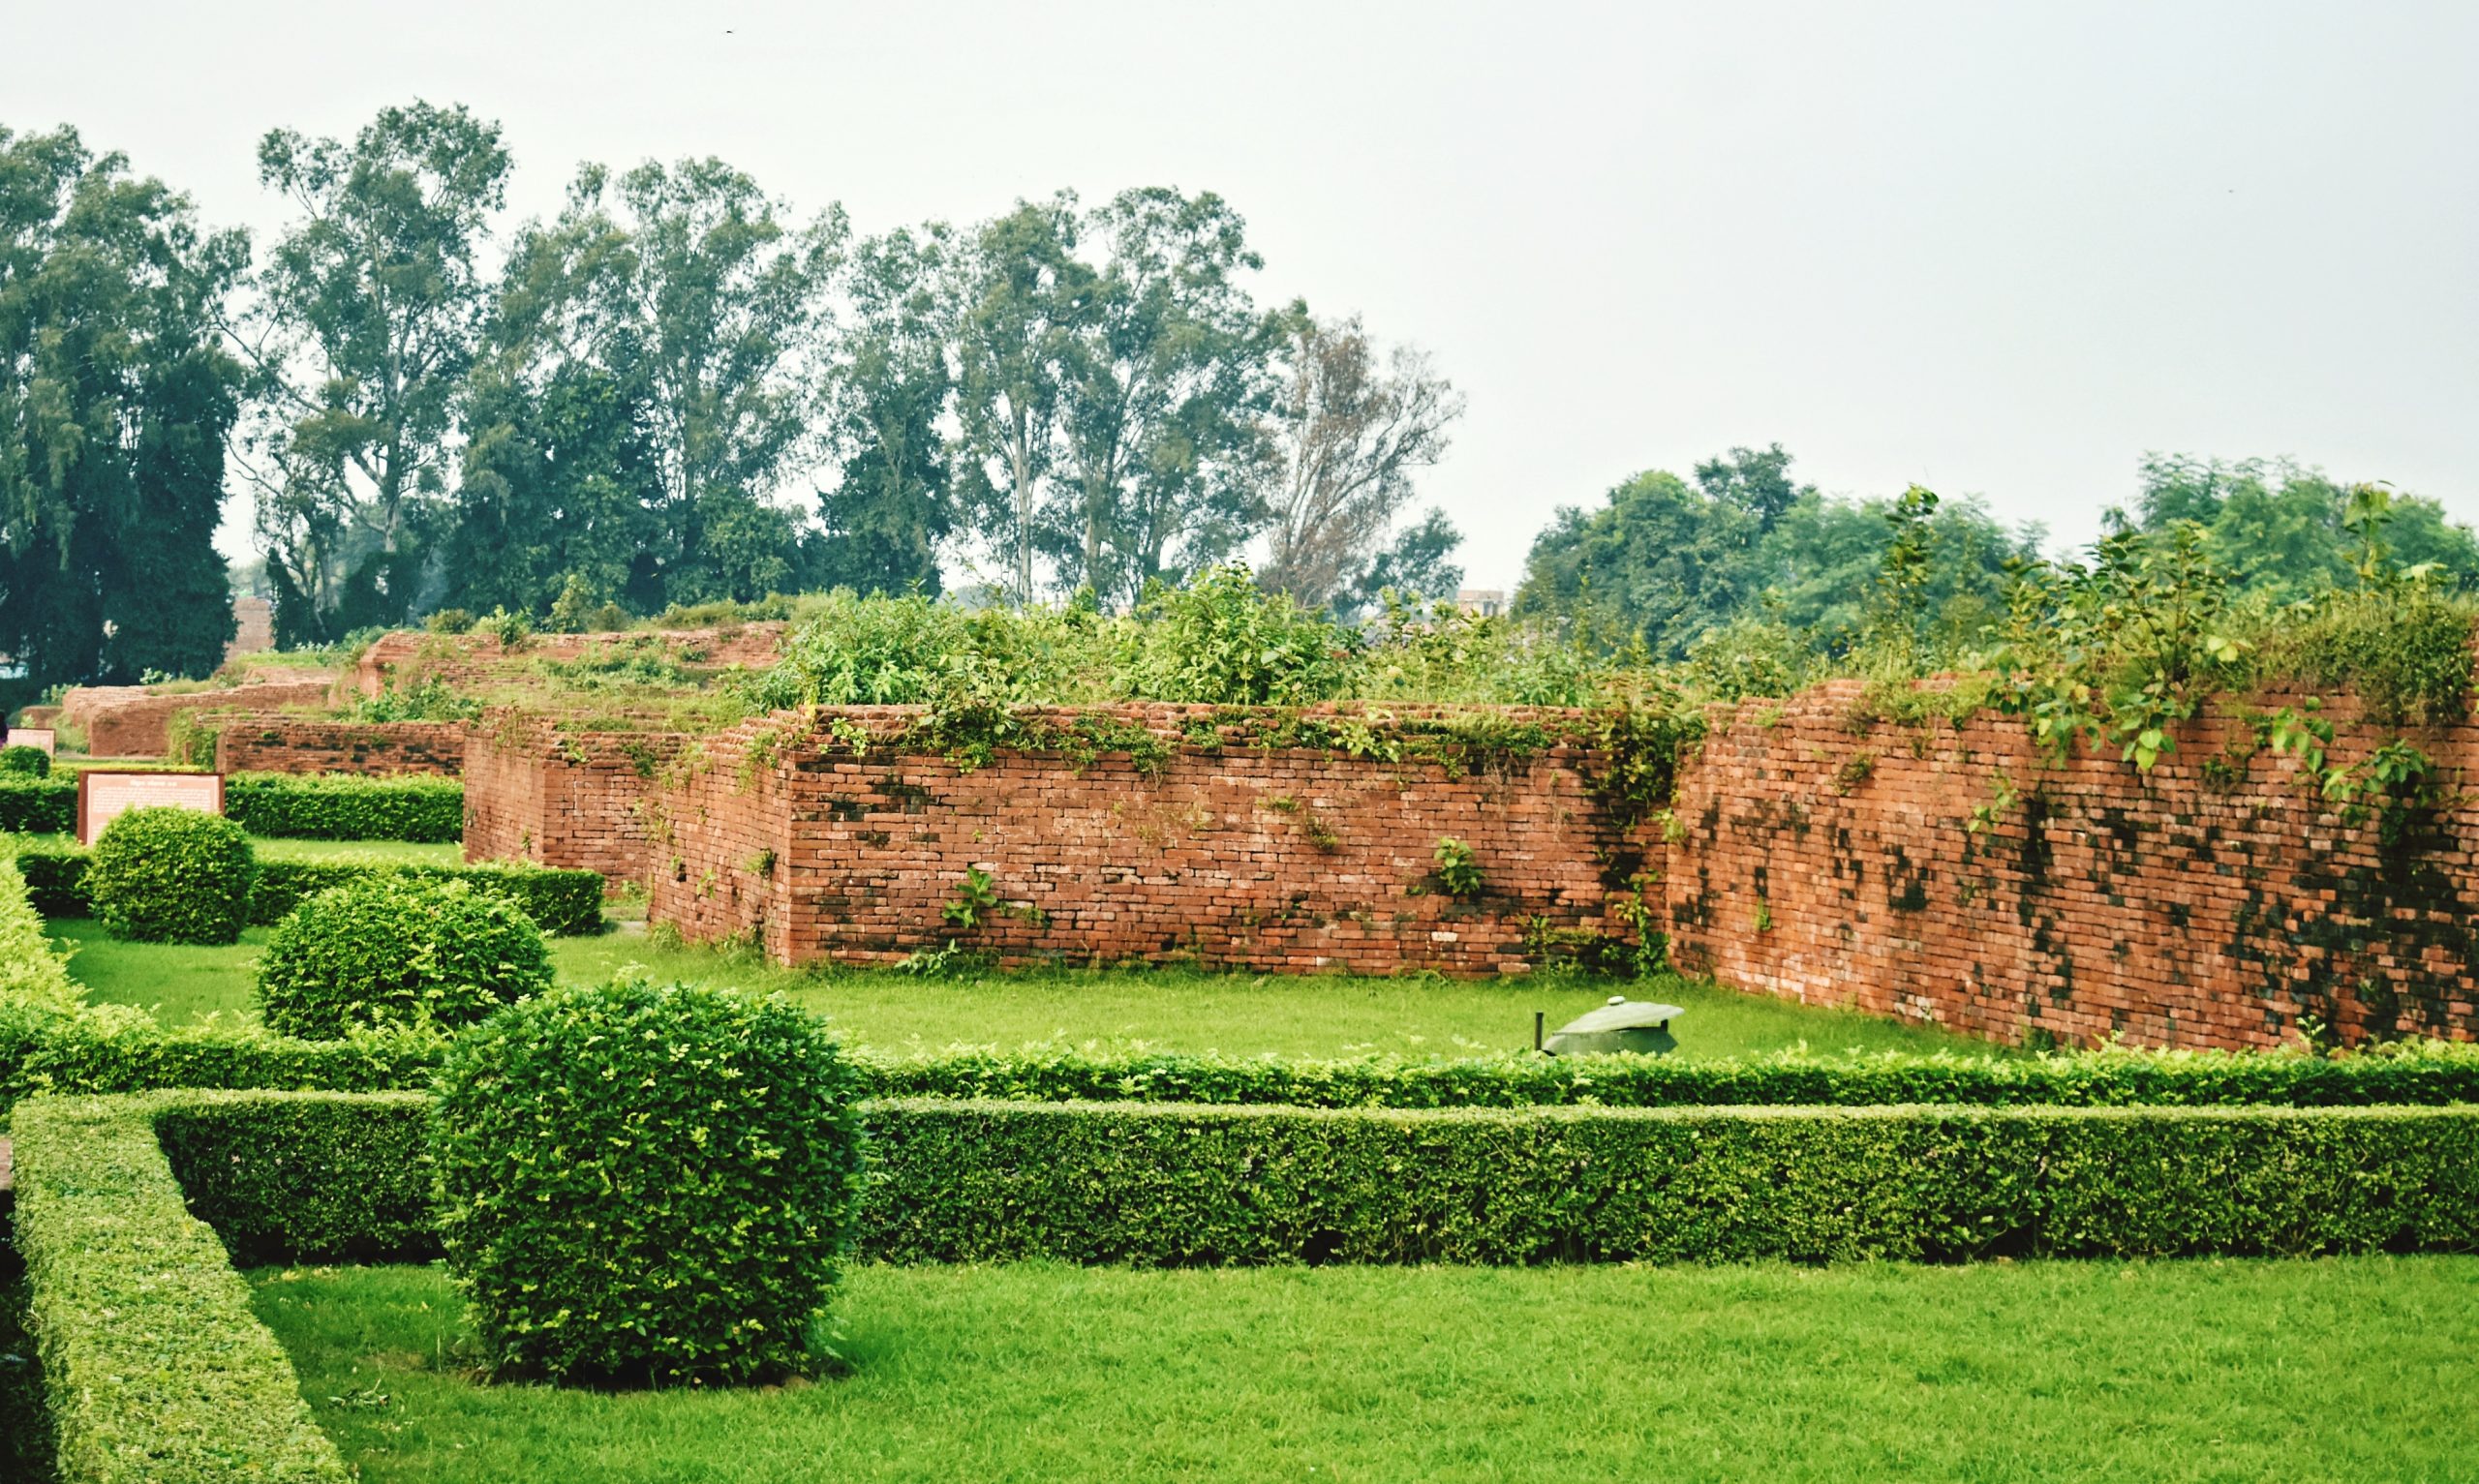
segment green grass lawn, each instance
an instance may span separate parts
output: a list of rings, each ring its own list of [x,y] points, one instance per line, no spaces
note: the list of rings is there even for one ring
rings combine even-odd
[[[1715,1056],[1807,1044],[1821,1050],[1987,1046],[1847,1012],[1809,1008],[1672,978],[1624,984],[1551,977],[1526,982],[1467,982],[1419,978],[1246,976],[1177,970],[1024,972],[955,980],[923,980],[886,970],[787,971],[750,954],[660,945],[638,929],[587,938],[552,939],[552,954],[562,983],[596,983],[633,963],[657,977],[780,990],[834,1021],[847,1041],[889,1049],[934,1049],[958,1044],[1016,1046],[1034,1042],[1140,1042],[1165,1049],[1332,1056],[1376,1049],[1414,1056],[1529,1046],[1533,1012],[1543,1011],[1551,1029],[1618,992],[1681,1004],[1681,1054]],[[92,920],[60,920],[49,929],[77,946],[70,968],[93,1000],[149,1008],[167,1024],[185,1024],[213,1014],[227,1022],[255,1023],[254,965],[270,929],[253,928],[232,948],[118,943]]]
[[[475,1381],[457,1293],[436,1267],[344,1268],[255,1274],[258,1311],[290,1348],[317,1418],[366,1480],[843,1481],[1279,1479],[1360,1481],[1804,1480],[2435,1481],[2479,1479],[2466,1400],[2479,1385],[2479,1258],[2369,1258],[2307,1261],[1678,1268],[1119,1270],[1025,1265],[857,1270],[837,1300],[847,1375],[790,1389],[611,1394]]]

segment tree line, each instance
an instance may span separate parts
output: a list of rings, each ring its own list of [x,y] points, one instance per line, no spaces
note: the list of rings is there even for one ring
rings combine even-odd
[[[1662,469],[1638,473],[1610,490],[1601,507],[1562,506],[1534,542],[1513,611],[1519,617],[1558,623],[1599,650],[1635,649],[1652,663],[1688,660],[1704,651],[1768,654],[1768,664],[1798,666],[1846,657],[1880,620],[1888,566],[1908,566],[1903,608],[1924,656],[1962,657],[2006,618],[2009,592],[2043,566],[2047,533],[2037,523],[2006,527],[1976,497],[1941,500],[1925,494],[1858,500],[1829,495],[1791,477],[1792,458],[1778,442],[1760,450],[1738,446],[1694,466],[1689,479]],[[2100,560],[2126,561],[2189,532],[2198,552],[2230,580],[2233,597],[2270,609],[2352,586],[2364,561],[2366,536],[2352,511],[2361,487],[2285,459],[2215,460],[2154,453],[2140,462],[2135,501],[2104,510]],[[2388,498],[2384,532],[2389,558],[2451,593],[2479,590],[2479,540],[2432,499],[2407,494]]]
[[[837,206],[805,218],[721,160],[581,167],[552,218],[504,223],[513,160],[496,124],[457,106],[386,108],[349,139],[272,130],[258,147],[260,182],[288,204],[289,222],[265,244],[203,227],[186,197],[85,147],[74,130],[0,136],[0,642],[35,682],[204,672],[231,633],[224,569],[210,543],[229,485],[253,496],[255,542],[282,644],[314,644],[443,609],[614,618],[820,588],[938,594],[946,572],[1011,601],[1076,597],[1112,610],[1249,549],[1268,587],[1343,614],[1369,606],[1384,587],[1452,591],[1456,534],[1437,510],[1412,520],[1415,476],[1442,456],[1462,400],[1424,355],[1296,301],[1258,303],[1244,219],[1217,195],[1142,187],[1089,207],[1066,192],[967,226],[934,223],[860,236]]]

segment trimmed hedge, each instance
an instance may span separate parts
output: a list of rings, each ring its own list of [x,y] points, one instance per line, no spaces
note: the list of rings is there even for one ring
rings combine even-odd
[[[70,979],[66,959],[46,933],[44,923],[30,904],[26,886],[15,863],[0,855],[0,1006],[22,1007],[64,1014],[73,1013],[80,1006],[84,992]]]
[[[1954,1259],[2000,1256],[2150,1256],[2479,1249],[2479,1109],[2313,1109],[1935,1108],[1326,1110],[904,1101],[867,1107],[877,1178],[859,1246],[872,1258],[896,1262],[1050,1259],[1148,1264]]]
[[[74,775],[37,778],[19,774],[0,775],[0,833],[66,833],[76,831],[77,781]]]
[[[440,1078],[431,1128],[444,1244],[475,1330],[496,1364],[565,1380],[744,1383],[806,1365],[867,1183],[852,1077],[823,1021],[784,1000],[691,985],[625,984],[563,990],[503,1011],[455,1041]]]
[[[109,819],[96,838],[84,883],[97,917],[115,937],[133,941],[207,945],[235,943],[247,923],[256,863],[248,834],[231,819],[178,806],[135,807]]]
[[[2291,1053],[2121,1050],[2017,1057],[1907,1052],[1821,1055],[1797,1052],[1707,1061],[1626,1056],[1545,1057],[1522,1051],[1444,1061],[1375,1057],[1327,1060],[1175,1053],[1101,1053],[1070,1047],[955,1048],[923,1056],[864,1056],[873,1096],[1049,1102],[1140,1102],[1329,1107],[1877,1105],[1919,1104],[1988,1105],[2426,1105],[2479,1102],[2479,1043],[2398,1043],[2328,1059]]]
[[[313,775],[240,773],[227,778],[226,810],[255,834],[269,837],[452,843],[463,839],[464,791],[460,780],[425,776],[369,777],[346,774]]]
[[[464,880],[512,899],[545,931],[554,935],[588,935],[600,931],[605,879],[597,872],[509,863],[442,866],[383,861],[260,861],[250,902],[249,921],[259,926],[280,922],[310,894],[376,874],[394,874],[433,880]],[[15,852],[37,910],[49,918],[87,916],[93,908],[83,883],[90,856],[75,846],[26,846]]]
[[[513,900],[463,880],[437,881],[400,875],[371,875],[312,895],[278,924],[258,968],[256,985],[263,1025],[280,1035],[324,1040],[385,1024],[435,1025],[449,1032],[477,1022],[502,1006],[551,989],[554,974],[541,931]]]
[[[2006,1106],[2345,1106],[2479,1104],[2479,1045],[2425,1043],[2322,1059],[2288,1054],[2124,1051],[2005,1058],[1890,1052],[1853,1057],[1781,1056],[1703,1063],[1626,1057],[1547,1058],[1515,1055],[1446,1062],[1244,1060],[1196,1056],[964,1051],[925,1058],[846,1048],[862,1096],[876,1098],[982,1098],[1014,1101],[1169,1102],[1344,1107],[1878,1105],[1902,1103]],[[341,1043],[298,1042],[245,1028],[162,1028],[142,1013],[109,1008],[68,1018],[0,1010],[0,1106],[36,1092],[110,1093],[175,1087],[376,1090],[427,1087],[445,1044],[430,1032],[371,1033]]]
[[[226,813],[254,834],[270,837],[451,843],[462,839],[464,809],[462,781],[424,776],[393,777],[237,773],[226,780]],[[0,833],[67,833],[76,830],[77,780],[74,774],[39,778],[0,773]]]
[[[65,1484],[217,1484],[240,1475],[280,1484],[343,1484],[350,1476],[334,1445],[316,1426],[283,1348],[253,1314],[250,1292],[213,1228],[191,1214],[153,1128],[162,1101],[41,1100],[17,1108],[13,1121],[15,1166],[15,1244],[28,1264],[29,1311],[55,1435],[57,1477]]]
[[[412,1031],[373,1032],[326,1044],[290,1040],[250,1028],[197,1026],[165,1029],[142,1011],[117,1006],[96,1007],[69,1015],[0,1004],[0,1114],[22,1100],[44,1094],[81,1095],[134,1093],[164,1089],[281,1089],[361,1092],[426,1088],[444,1054],[445,1041],[434,1033]]]

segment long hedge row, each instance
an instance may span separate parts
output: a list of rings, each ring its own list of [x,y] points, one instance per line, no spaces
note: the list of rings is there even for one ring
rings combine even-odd
[[[2329,1058],[2255,1053],[2126,1051],[2014,1058],[1902,1053],[1821,1057],[1797,1054],[1705,1062],[1620,1057],[1548,1058],[1518,1054],[1424,1063],[1377,1058],[1319,1062],[1161,1054],[1118,1056],[1035,1050],[893,1056],[860,1047],[850,1052],[860,1085],[870,1097],[1351,1107],[1700,1106],[1946,1105],[1989,1106],[2335,1106],[2479,1105],[2479,1045],[2424,1043]],[[243,1027],[162,1027],[138,1012],[101,1011],[69,1016],[0,1005],[0,1107],[40,1092],[101,1094],[169,1088],[378,1090],[426,1087],[445,1046],[434,1034],[403,1030],[325,1043],[296,1041]]]
[[[2479,1108],[1326,1109],[897,1100],[865,1105],[877,1173],[861,1225],[861,1256],[901,1262],[1034,1257],[1151,1264],[1598,1260],[1945,1259],[2005,1255],[2152,1256],[2479,1249]],[[281,1347],[255,1317],[231,1260],[429,1256],[428,1099],[414,1094],[184,1093],[32,1101],[16,1108],[17,1229],[63,1484],[251,1478],[328,1484],[347,1476],[332,1444],[315,1427]]]
[[[384,840],[428,843],[454,842],[462,838],[464,800],[461,780],[422,776],[384,778],[339,775],[239,773],[226,779],[226,811],[254,835],[338,840]],[[0,833],[62,833],[76,831],[77,776],[65,773],[44,778],[0,778]]]
[[[544,931],[558,935],[581,935],[600,931],[605,884],[600,873],[516,863],[447,866],[386,861],[291,861],[260,859],[249,903],[251,923],[261,925],[281,921],[301,899],[320,891],[372,874],[391,873],[469,881],[517,901]],[[15,852],[36,910],[47,918],[85,916],[92,910],[83,885],[89,855],[76,846],[45,844],[25,846]]]
[[[1042,1258],[1148,1264],[1952,1259],[1996,1256],[2149,1256],[2479,1250],[2479,1109],[1778,1108],[1345,1110],[907,1101],[873,1105],[868,1113],[878,1178],[859,1241],[868,1257],[901,1262]]]
[[[18,1109],[13,1121],[15,1166],[15,1244],[27,1264],[28,1308],[53,1429],[55,1477],[63,1484],[204,1484],[245,1476],[277,1484],[341,1484],[351,1476],[331,1440],[316,1426],[281,1346],[252,1313],[250,1293],[212,1227],[191,1214],[154,1129],[162,1099],[42,1100]]]

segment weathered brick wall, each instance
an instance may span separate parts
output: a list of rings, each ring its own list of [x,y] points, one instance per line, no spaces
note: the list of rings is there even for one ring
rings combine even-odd
[[[1700,750],[1681,768],[1666,904],[1677,960],[1738,987],[1926,1020],[2011,1043],[2269,1046],[2290,1040],[2301,1016],[2314,1016],[2353,1040],[2370,1033],[2479,1034],[2479,942],[2472,929],[2479,812],[2468,800],[2450,801],[2388,849],[2375,819],[2347,822],[2301,776],[2297,760],[2263,749],[2244,709],[2217,708],[2177,733],[2178,749],[2146,775],[2109,749],[2045,767],[2018,720],[1989,713],[1922,729],[1853,718],[1859,686],[1846,681],[1782,704],[1754,702],[1720,712]],[[2466,726],[2408,734],[2453,774],[2479,759],[2479,734]],[[2400,733],[2341,720],[2330,761],[2349,764]],[[1980,832],[1966,828],[1979,806],[1991,810]]]
[[[530,635],[512,651],[492,634],[474,632],[452,636],[402,629],[384,634],[363,651],[353,680],[360,695],[371,697],[432,680],[463,692],[536,675],[537,661],[567,663],[595,656],[625,657],[639,654],[666,659],[694,674],[719,674],[733,667],[767,668],[780,658],[785,623],[763,621],[714,629],[605,633]]]
[[[358,722],[319,720],[295,716],[241,714],[214,719],[218,728],[216,768],[225,772],[346,773],[375,776],[459,775],[464,764],[467,727],[457,722]]]
[[[895,959],[951,937],[1010,961],[1194,960],[1277,971],[1433,969],[1460,975],[1521,971],[1542,957],[1545,931],[1567,940],[1626,936],[1610,906],[1658,836],[1616,826],[1591,791],[1592,754],[1566,746],[1459,777],[1434,762],[1379,762],[1319,749],[1200,748],[1181,740],[1212,709],[1150,706],[1112,712],[1178,744],[1151,773],[1120,752],[1083,765],[1059,754],[1002,751],[981,769],[879,743],[858,752],[824,730],[835,719],[888,734],[912,715],[899,709],[859,709],[808,719],[786,713],[710,739],[658,795],[650,917],[694,939],[752,935],[780,961]],[[960,935],[942,930],[941,911],[970,868],[986,870],[1013,908]],[[1432,860],[1441,837],[1468,843],[1487,879],[1478,898],[1460,901],[1436,889]]]
[[[144,686],[74,687],[64,695],[60,720],[84,732],[89,752],[96,757],[161,758],[168,748],[167,726],[174,713],[204,708],[271,712],[290,707],[324,707],[335,678],[320,673],[307,677],[168,694],[158,693]]]
[[[686,740],[674,735],[639,732],[569,732],[536,720],[495,714],[474,728],[466,742],[464,761],[466,814],[463,854],[467,862],[522,860],[555,867],[590,869],[604,874],[612,887],[647,880],[651,857],[647,825],[640,805],[656,778]]]

